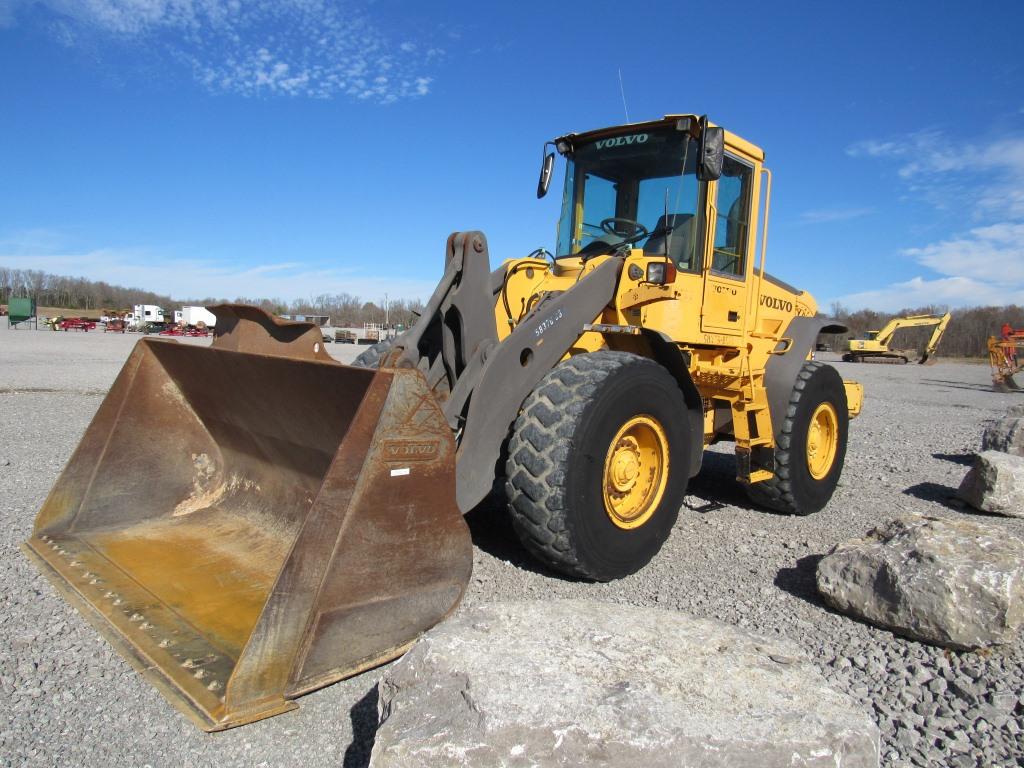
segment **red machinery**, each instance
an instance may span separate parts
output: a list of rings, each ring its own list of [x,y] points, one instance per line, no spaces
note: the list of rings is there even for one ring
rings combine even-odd
[[[993,384],[998,391],[1018,390],[1022,388],[1014,379],[1014,375],[1024,370],[1024,329],[1014,329],[1006,322],[1002,327],[1000,338],[993,336],[989,338],[988,345]]]
[[[79,330],[86,332],[96,328],[96,322],[82,318],[65,318],[60,323],[60,327],[62,331],[75,330]]]
[[[205,327],[188,327],[177,326],[161,331],[159,335],[166,336],[201,337],[209,336],[208,331]]]

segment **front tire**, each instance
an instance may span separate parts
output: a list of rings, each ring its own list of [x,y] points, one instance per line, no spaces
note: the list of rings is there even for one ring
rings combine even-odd
[[[747,496],[758,505],[789,514],[808,515],[819,511],[830,501],[842,471],[847,445],[849,416],[845,388],[836,369],[818,362],[805,362],[799,373],[790,397],[775,453],[775,475],[771,480],[747,485]]]
[[[676,381],[660,364],[643,357],[623,352],[601,351],[574,356],[551,370],[526,400],[510,437],[506,489],[514,529],[528,551],[555,570],[574,577],[606,581],[630,575],[648,563],[666,541],[681,507],[688,479],[691,445],[685,399]]]

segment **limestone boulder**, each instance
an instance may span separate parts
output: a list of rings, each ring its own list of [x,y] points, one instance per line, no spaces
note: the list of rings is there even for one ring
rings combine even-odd
[[[1011,408],[1011,413],[987,426],[982,437],[982,451],[998,451],[1024,457],[1024,416],[1015,415]]]
[[[866,537],[845,542],[820,561],[817,571],[817,588],[828,603],[838,610],[913,639],[961,650],[1012,642],[1024,621],[1024,541],[999,525],[969,520],[946,520],[916,515],[893,521],[870,532]]]
[[[1011,517],[1024,517],[1024,457],[996,451],[985,451],[977,456],[973,465],[964,479],[957,493],[958,497],[978,510]]]
[[[378,687],[380,720],[370,766],[610,766],[656,768],[661,766],[856,767],[878,765],[879,735],[872,717],[848,697],[832,689],[792,642],[758,637],[720,622],[696,619],[680,613],[585,601],[490,604],[466,610],[426,634],[405,657],[388,669]]]

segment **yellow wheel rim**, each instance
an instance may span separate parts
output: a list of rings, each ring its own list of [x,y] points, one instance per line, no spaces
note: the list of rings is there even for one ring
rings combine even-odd
[[[828,474],[834,463],[837,454],[839,429],[836,409],[829,403],[821,403],[814,412],[809,425],[806,444],[807,464],[809,472],[814,479],[821,480]]]
[[[668,442],[664,429],[655,418],[645,415],[632,417],[623,425],[612,440],[606,455],[603,477],[603,493],[606,512],[617,527],[624,529],[634,529],[647,522],[659,505],[667,485],[669,462]]]

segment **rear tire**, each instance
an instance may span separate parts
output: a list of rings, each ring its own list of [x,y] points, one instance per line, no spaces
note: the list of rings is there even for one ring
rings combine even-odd
[[[780,512],[797,515],[808,515],[820,510],[829,502],[836,487],[842,470],[847,444],[849,416],[845,388],[836,369],[821,363],[811,361],[805,363],[798,375],[790,397],[775,453],[775,475],[771,480],[747,485],[747,496],[757,504]],[[834,420],[835,440],[831,462],[823,467],[815,452],[819,439],[811,439],[812,451],[808,450],[812,419],[817,415],[824,421]],[[816,435],[823,431],[816,427]]]
[[[644,357],[623,352],[601,351],[577,355],[553,368],[527,399],[510,437],[506,489],[514,529],[528,551],[555,570],[571,576],[600,581],[620,578],[641,569],[658,552],[673,527],[687,487],[691,445],[685,400],[676,380],[660,365]]]
[[[356,357],[350,365],[357,367],[376,369],[378,368],[382,359],[387,356],[394,344],[394,339],[392,338],[374,344],[370,346]]]

